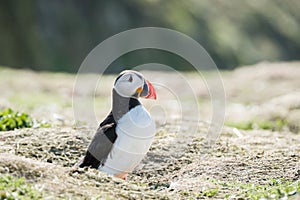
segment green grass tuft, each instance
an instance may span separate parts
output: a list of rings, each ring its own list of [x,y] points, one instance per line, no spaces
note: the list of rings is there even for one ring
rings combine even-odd
[[[268,199],[281,199],[288,198],[300,193],[300,182],[298,181],[295,182],[285,181],[282,179],[273,179],[267,184],[263,185],[250,183],[231,182],[227,182],[213,181],[222,188],[223,187],[231,189],[233,191],[239,191],[233,196],[232,194],[228,194],[227,193],[226,198],[231,199],[251,199],[255,200]]]
[[[12,200],[16,199],[29,200],[33,200],[42,199],[43,197],[43,193],[34,189],[32,185],[25,182],[24,178],[15,178],[11,176],[6,175],[6,176],[1,175],[0,178],[0,200]]]

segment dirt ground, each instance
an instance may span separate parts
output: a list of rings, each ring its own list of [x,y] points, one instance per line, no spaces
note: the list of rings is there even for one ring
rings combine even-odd
[[[264,63],[240,68],[234,71],[221,72],[227,99],[225,124],[233,123],[240,124],[253,120],[274,123],[276,124],[263,130],[260,125],[243,130],[239,128],[224,126],[218,139],[214,145],[207,146],[206,141],[211,116],[210,99],[206,86],[195,73],[184,74],[194,88],[194,94],[187,93],[182,96],[182,113],[193,113],[183,105],[191,103],[196,96],[200,109],[200,119],[190,120],[180,116],[174,98],[165,93],[164,89],[158,89],[159,100],[154,107],[150,102],[145,102],[146,106],[155,117],[157,125],[157,134],[149,152],[137,169],[124,181],[91,169],[80,169],[73,166],[83,155],[93,135],[98,122],[109,112],[110,102],[110,91],[114,76],[104,76],[97,90],[85,91],[96,96],[95,104],[97,119],[87,116],[85,121],[74,121],[71,95],[75,95],[73,89],[75,76],[68,74],[39,73],[28,71],[20,71],[0,68],[0,107],[9,107],[29,113],[34,117],[52,123],[52,128],[22,129],[12,131],[0,132],[0,173],[24,178],[38,189],[45,192],[44,199],[167,199],[252,199],[247,194],[249,183],[253,187],[270,184],[274,180],[296,182],[300,181],[300,138],[299,131],[300,109],[300,62],[289,63]],[[163,80],[183,94],[185,89],[171,74],[144,72],[150,77],[154,77],[158,80]],[[207,78],[214,78],[213,74],[208,74]],[[294,195],[290,197],[296,199],[300,196]],[[280,126],[276,125],[280,120]]]

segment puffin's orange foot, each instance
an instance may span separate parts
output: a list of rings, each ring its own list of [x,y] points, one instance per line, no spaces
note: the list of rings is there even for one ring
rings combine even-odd
[[[127,178],[128,173],[127,172],[124,172],[120,173],[113,175],[118,178],[120,178],[124,180],[128,179]]]

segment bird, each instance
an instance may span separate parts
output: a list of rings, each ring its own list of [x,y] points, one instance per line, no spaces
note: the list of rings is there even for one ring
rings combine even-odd
[[[156,91],[150,81],[149,81],[139,72],[132,70],[126,70],[121,72],[115,80],[112,91],[112,109],[108,115],[100,124],[93,138],[88,147],[84,157],[78,164],[79,167],[90,167],[122,179],[126,180],[128,173],[131,173],[135,169],[145,156],[149,150],[155,135],[156,129],[154,120],[139,100],[139,98],[151,99],[156,100]]]

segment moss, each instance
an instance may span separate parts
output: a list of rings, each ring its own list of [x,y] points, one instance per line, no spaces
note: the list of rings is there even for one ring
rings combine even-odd
[[[30,184],[26,183],[24,178],[17,178],[10,176],[4,175],[6,176],[1,175],[0,178],[0,199],[2,200],[6,199],[7,200],[20,199],[25,200],[29,200],[42,199],[43,195],[43,193],[34,189],[34,187]]]

